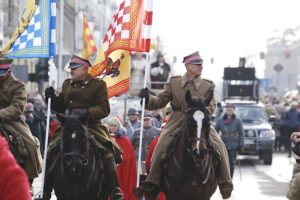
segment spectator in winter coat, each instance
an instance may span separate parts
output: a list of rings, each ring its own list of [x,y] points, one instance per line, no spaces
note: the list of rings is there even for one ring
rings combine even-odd
[[[113,117],[108,120],[108,125],[109,131],[112,137],[115,141],[121,148],[123,150],[122,154],[123,160],[121,164],[117,166],[117,174],[121,190],[123,191],[124,195],[124,200],[136,200],[136,199],[133,193],[133,190],[136,186],[137,179],[136,172],[136,160],[133,148],[129,139],[126,133],[126,128],[122,127],[120,122],[118,118],[117,117]]]
[[[28,178],[26,174],[17,163],[10,151],[9,148],[7,141],[1,136],[0,137],[0,173],[1,171],[0,180],[0,199],[3,200],[31,200],[30,190]]]
[[[298,104],[295,102],[294,101],[291,105],[291,107],[283,116],[283,127],[284,125],[283,131],[284,129],[283,136],[283,140],[285,144],[285,147],[288,152],[288,157],[291,157],[291,143],[290,138],[292,133],[298,131],[298,127],[300,124],[300,113],[297,109]]]

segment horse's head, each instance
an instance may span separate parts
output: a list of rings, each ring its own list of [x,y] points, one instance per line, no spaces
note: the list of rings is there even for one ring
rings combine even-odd
[[[207,106],[208,106],[212,98],[212,95],[209,95],[206,99],[200,98],[192,98],[190,91],[188,90],[185,95],[185,99],[188,105],[188,107],[185,114],[186,124],[187,129],[188,133],[189,144],[190,148],[194,150],[196,149],[201,151],[202,150],[206,149],[206,139],[207,139],[210,128],[210,119],[208,110]]]
[[[65,164],[68,169],[68,173],[72,175],[73,176],[79,176],[82,172],[82,167],[87,165],[88,160],[88,148],[89,148],[87,136],[86,137],[87,132],[86,127],[85,127],[81,124],[79,119],[71,116],[68,116],[66,119],[65,124],[63,128],[62,147],[62,152]]]

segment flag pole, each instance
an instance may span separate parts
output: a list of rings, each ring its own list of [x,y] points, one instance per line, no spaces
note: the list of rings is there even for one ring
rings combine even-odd
[[[59,20],[60,24],[59,29],[59,46],[58,62],[57,71],[58,69],[57,78],[57,88],[59,88],[61,80],[60,82],[60,80],[64,72],[63,71],[63,52],[63,45],[64,37],[63,39],[64,29],[64,0],[60,0],[60,16]]]
[[[144,122],[145,104],[145,98],[142,98],[142,107],[141,120],[141,124],[139,140],[139,147],[138,158],[137,175],[137,185],[135,186],[139,187],[140,183],[140,178],[141,162],[142,144],[143,138]],[[148,52],[146,55],[146,66],[144,80],[144,89],[147,85],[147,80],[149,72],[149,62],[150,56]]]
[[[45,138],[43,163],[42,168],[42,173],[41,188],[41,192],[39,196],[39,199],[43,199],[44,197],[44,185],[45,181],[46,165],[47,157],[48,141],[49,131],[50,123],[51,105],[51,98],[48,98],[47,111],[46,131]],[[49,81],[49,88],[51,85],[51,75],[50,71],[48,71]],[[49,60],[49,66],[52,65],[53,65],[53,57],[51,56]]]

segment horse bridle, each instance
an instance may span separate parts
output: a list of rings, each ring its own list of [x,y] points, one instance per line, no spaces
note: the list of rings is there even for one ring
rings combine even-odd
[[[191,138],[188,127],[186,130],[187,130],[188,138],[190,143],[194,142],[195,141],[206,142],[206,140],[202,138],[198,138],[197,136],[192,138]],[[193,108],[187,108],[185,112],[183,113],[189,113],[187,112],[200,110],[202,109],[200,107],[197,107]],[[184,146],[187,148],[185,145]]]
[[[68,153],[64,153],[63,156],[64,159],[63,160],[68,164],[66,165],[70,166],[70,163],[67,162],[67,159],[65,159],[66,157],[73,156],[78,157],[80,158],[80,162],[81,166],[87,166],[88,162],[89,152],[90,147],[90,143],[88,141],[90,137],[90,135],[87,130],[88,129],[84,127],[84,134],[87,140],[87,147],[85,151],[83,152],[85,153],[78,153],[72,152]],[[62,146],[62,150],[64,147],[63,142],[61,144]]]
[[[184,141],[181,142],[183,142],[183,146],[186,150],[191,156],[193,161],[196,165],[196,167],[199,167],[200,165],[198,158],[193,151],[193,149],[192,148],[188,148],[184,143]],[[185,128],[187,131],[188,139],[191,144],[192,144],[193,141],[202,141],[206,143],[208,147],[210,144],[209,138],[208,136],[206,141],[205,139],[196,137],[195,139],[191,138],[189,131],[190,130],[186,127]],[[211,166],[207,166],[209,164],[210,165],[211,165],[211,157],[209,157],[210,160],[206,164],[206,167],[208,167],[209,170],[205,179],[202,183],[205,184],[208,180],[211,173]],[[194,108],[188,108],[186,111],[186,113],[190,111],[202,110],[198,107]],[[175,160],[175,164],[177,164],[179,166],[178,164],[176,158]],[[184,126],[187,126],[186,124],[185,122]]]

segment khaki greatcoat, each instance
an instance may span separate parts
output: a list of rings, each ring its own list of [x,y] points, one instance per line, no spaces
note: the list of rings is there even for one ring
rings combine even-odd
[[[292,179],[290,182],[288,191],[287,196],[288,199],[291,200],[299,200],[300,198],[300,163],[297,163],[294,165]],[[300,157],[293,152],[292,154],[293,154],[296,159],[300,160]]]
[[[16,79],[11,72],[3,82],[0,82],[0,123],[5,130],[9,132],[12,128],[15,132],[20,133],[21,138],[23,139],[29,155],[26,159],[24,165],[24,169],[29,177],[31,179],[37,177],[41,170],[41,164],[42,162],[38,139],[33,136],[28,126],[25,122],[24,108],[26,101],[27,96],[26,91],[24,84],[20,81]]]
[[[176,133],[176,129],[180,127],[184,119],[184,112],[188,106],[185,100],[185,95],[187,90],[190,90],[192,97],[199,97],[206,98],[210,92],[214,92],[215,86],[213,82],[199,77],[195,78],[190,82],[186,73],[185,75],[172,77],[166,85],[165,89],[161,93],[156,96],[150,95],[149,100],[145,108],[149,110],[154,110],[163,108],[170,102],[174,112],[172,112],[168,121],[163,131],[162,132],[157,145],[155,149],[153,154],[151,166],[150,173],[146,181],[159,185],[161,176],[161,164],[162,156],[165,156],[168,148],[174,138],[174,134]],[[220,137],[213,128],[211,128],[210,137],[217,150],[221,156],[221,171],[219,179],[219,185],[226,182],[232,185],[231,179],[229,171],[229,165],[227,152],[223,142]],[[214,97],[208,107],[208,109],[210,114],[212,114],[216,106],[216,101]]]

